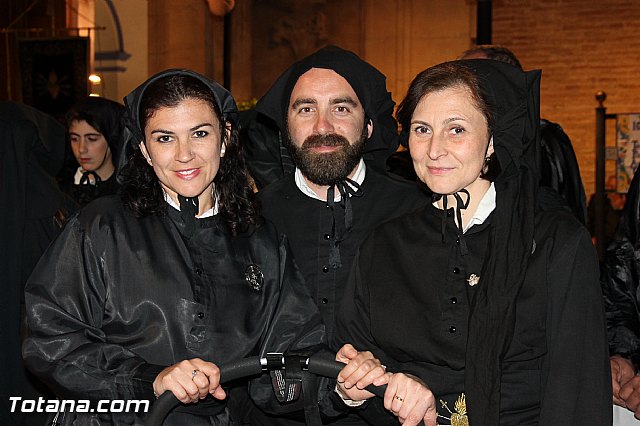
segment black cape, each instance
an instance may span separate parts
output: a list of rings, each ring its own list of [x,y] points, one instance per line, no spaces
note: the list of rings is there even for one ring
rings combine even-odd
[[[551,188],[561,196],[563,200],[583,226],[587,224],[587,205],[585,192],[581,177],[578,162],[571,141],[560,125],[543,119],[540,124],[541,128],[541,157],[540,184],[545,187]]]
[[[434,393],[440,424],[457,424],[446,419],[466,414],[473,420],[468,401],[477,399],[476,393],[465,386],[467,343],[471,325],[469,317],[482,282],[481,270],[491,231],[493,216],[485,224],[472,226],[464,235],[469,252],[463,256],[456,240],[458,232],[451,209],[446,221],[446,237],[443,243],[441,231],[441,211],[431,205],[423,210],[391,221],[376,229],[363,244],[357,256],[351,280],[340,308],[333,341],[335,346],[348,342],[372,351],[390,371],[404,371],[420,377]],[[611,397],[609,368],[603,321],[603,313],[597,276],[597,259],[587,231],[568,212],[557,211],[536,214],[535,250],[529,259],[524,282],[514,302],[516,312],[513,333],[501,359],[499,421],[490,425],[605,425],[611,422]],[[372,400],[366,411],[382,413],[381,401]],[[479,285],[470,286],[468,280],[473,273],[481,277]],[[466,405],[455,404],[466,393]],[[480,421],[472,422],[476,425],[490,424]]]
[[[0,356],[0,381],[3,385],[0,394],[0,424],[16,424],[20,417],[32,417],[36,414],[9,413],[9,396],[38,397],[33,392],[20,356],[21,339],[20,335],[21,319],[21,306],[24,302],[23,289],[26,281],[36,263],[50,242],[60,231],[64,218],[78,207],[61,192],[54,178],[63,164],[66,141],[64,127],[52,117],[28,106],[6,101],[0,103],[0,202],[3,207],[2,218],[0,222],[0,274],[2,285],[3,304],[0,315],[0,344],[3,349]]]

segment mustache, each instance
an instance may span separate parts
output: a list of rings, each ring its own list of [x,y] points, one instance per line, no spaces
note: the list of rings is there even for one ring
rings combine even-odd
[[[302,145],[303,149],[307,148],[311,148],[323,146],[348,146],[349,144],[348,140],[343,136],[336,134],[325,134],[323,135],[312,135],[306,138]]]

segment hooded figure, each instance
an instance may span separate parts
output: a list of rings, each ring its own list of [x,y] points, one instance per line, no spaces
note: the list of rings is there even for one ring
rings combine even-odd
[[[29,333],[23,345],[23,357],[30,370],[48,384],[59,398],[81,400],[137,400],[142,404],[155,400],[154,393],[172,392],[187,404],[168,415],[164,425],[223,425],[241,421],[248,398],[246,383],[235,382],[222,390],[212,363],[224,364],[271,351],[311,354],[325,341],[321,319],[287,250],[287,243],[270,224],[261,224],[255,209],[233,119],[236,109],[230,93],[205,77],[189,70],[167,70],[150,78],[127,97],[130,158],[121,175],[122,193],[118,196],[105,196],[88,205],[69,221],[61,235],[51,244],[28,281],[25,292]],[[59,412],[54,424],[144,424],[144,409],[100,413],[93,404],[90,413]],[[256,403],[277,405],[269,382],[262,392],[258,383]],[[193,383],[199,389],[195,395],[185,388]]]
[[[98,197],[117,193],[118,186],[116,178],[118,159],[122,151],[124,123],[124,108],[121,104],[107,99],[96,97],[87,97],[76,103],[67,114],[66,119],[73,153],[81,167],[73,170],[73,174],[62,178],[62,185],[65,191],[80,204],[84,205]]]
[[[397,113],[403,132],[407,132],[417,175],[434,191],[434,204],[420,211],[389,222],[375,230],[361,246],[337,324],[335,345],[347,340],[376,354],[390,371],[408,371],[423,380],[433,394],[433,408],[438,410],[438,424],[457,424],[465,418],[470,425],[529,424],[551,425],[562,424],[601,425],[611,422],[610,379],[604,340],[601,298],[597,282],[597,263],[588,233],[565,208],[538,210],[537,196],[539,177],[539,71],[523,72],[499,61],[470,59],[437,65],[417,75]],[[478,164],[479,175],[462,176],[474,164]],[[483,152],[469,156],[472,140]],[[439,194],[439,188],[452,188]]]
[[[37,421],[36,414],[23,414],[17,410],[11,413],[9,396],[21,396],[25,398],[36,398],[41,395],[35,393],[32,382],[23,365],[20,354],[24,301],[24,285],[43,252],[60,231],[65,220],[78,206],[60,191],[55,178],[63,164],[65,144],[65,129],[54,118],[31,107],[13,102],[0,102],[0,183],[0,204],[4,207],[0,224],[0,274],[2,285],[3,305],[0,316],[0,344],[3,349],[0,356],[1,373],[0,380],[3,385],[1,396],[3,403],[0,409],[0,424],[23,424],[20,419],[28,416]]]
[[[331,69],[347,80],[355,92],[363,106],[367,119],[373,123],[373,133],[366,143],[363,156],[368,165],[380,172],[386,172],[386,160],[398,147],[397,124],[393,117],[395,103],[386,88],[386,76],[352,52],[330,45],[295,63],[284,72],[257,104],[253,112],[249,112],[243,120],[246,124],[241,136],[246,146],[247,162],[252,175],[260,189],[289,173],[293,172],[295,167],[286,148],[288,142],[287,113],[291,93],[300,76],[312,68]]]

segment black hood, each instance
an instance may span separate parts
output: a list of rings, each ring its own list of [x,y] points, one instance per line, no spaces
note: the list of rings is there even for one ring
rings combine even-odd
[[[114,165],[118,158],[123,141],[122,136],[124,128],[124,118],[125,108],[120,103],[103,98],[97,97],[86,97],[75,104],[67,116],[76,117],[82,121],[83,116],[89,116],[94,121],[97,128],[104,136],[112,153]]]
[[[534,231],[539,173],[540,134],[539,127],[539,103],[540,71],[524,72],[508,64],[493,60],[468,60],[459,62],[479,77],[480,87],[491,105],[494,116],[492,131],[494,149],[501,171],[494,181],[496,192],[496,206],[491,218],[491,228],[487,251],[481,273],[481,282],[471,307],[466,363],[465,387],[472,424],[499,424],[501,360],[513,334],[515,319],[515,302],[523,283],[529,258],[535,249]]]
[[[0,152],[4,151],[3,164],[2,197],[3,205],[10,206],[14,203],[20,206],[26,206],[26,214],[30,217],[52,217],[56,211],[62,207],[63,196],[58,187],[55,177],[63,165],[66,141],[66,128],[51,116],[29,106],[9,101],[1,101],[0,106],[0,125],[3,135],[3,147]]]
[[[153,75],[124,98],[126,110],[126,116],[125,120],[127,132],[124,153],[119,160],[120,168],[124,165],[133,151],[134,146],[144,141],[144,129],[142,129],[140,119],[141,115],[140,106],[142,98],[148,86],[158,79],[175,75],[185,75],[193,77],[204,83],[213,93],[223,118],[224,122],[230,122],[235,126],[237,123],[238,110],[235,101],[230,92],[216,82],[194,71],[186,69],[169,69]]]
[[[373,122],[373,132],[365,147],[365,153],[375,153],[386,157],[395,151],[398,146],[397,124],[392,115],[395,104],[386,87],[386,77],[374,67],[361,59],[354,53],[335,46],[327,46],[295,63],[284,72],[264,96],[260,100],[256,106],[256,111],[266,116],[274,121],[283,135],[287,135],[286,122],[287,112],[292,91],[300,76],[313,68],[320,68],[333,70],[347,80],[356,94],[364,109],[367,118]]]

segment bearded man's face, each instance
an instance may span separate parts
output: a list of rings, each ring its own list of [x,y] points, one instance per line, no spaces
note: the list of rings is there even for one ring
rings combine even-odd
[[[365,143],[372,131],[372,124],[365,124],[364,109],[350,84],[341,76],[331,69],[313,68],[300,77],[292,90],[287,116],[289,140],[289,149],[296,165],[307,179],[318,185],[331,185],[347,177],[354,171],[362,156]]]

